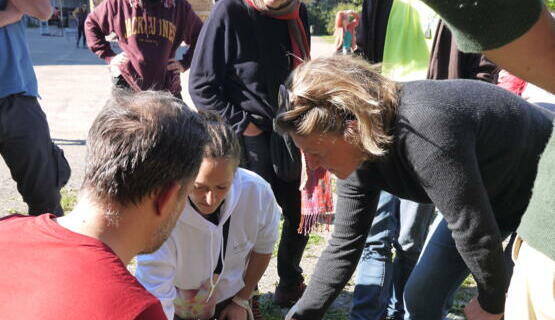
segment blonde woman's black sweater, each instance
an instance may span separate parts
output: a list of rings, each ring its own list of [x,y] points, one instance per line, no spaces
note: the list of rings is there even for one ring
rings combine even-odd
[[[394,140],[386,156],[379,161],[366,162],[347,179],[339,181],[337,187],[338,199],[334,232],[327,248],[321,257],[307,289],[297,306],[296,319],[309,320],[321,319],[325,311],[350,278],[359,260],[369,227],[375,213],[380,190],[384,190],[402,198],[422,203],[433,202],[443,215],[454,238],[458,251],[477,281],[481,306],[488,312],[499,313],[503,311],[505,295],[505,269],[502,252],[502,234],[515,231],[529,202],[539,160],[553,129],[553,114],[528,103],[515,95],[493,85],[471,80],[427,80],[403,84],[400,93],[400,103],[391,130]]]

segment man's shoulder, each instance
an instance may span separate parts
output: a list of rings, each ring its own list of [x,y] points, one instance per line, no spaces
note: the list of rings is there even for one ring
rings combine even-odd
[[[134,319],[146,310],[159,304],[159,301],[142,286],[121,261],[109,248],[98,248],[82,249],[88,252],[78,255],[79,259],[73,259],[74,263],[73,268],[81,270],[79,273],[67,273],[67,281],[79,283],[78,290],[74,295],[74,300],[86,299],[95,311],[87,311],[90,312],[98,312],[97,315],[106,315],[113,314],[118,316],[113,318],[125,318]]]
[[[44,312],[49,314],[42,319],[76,319],[85,314],[92,318],[134,319],[139,315],[159,302],[141,286],[114,252],[107,246],[98,240],[72,232],[59,226],[50,214],[37,217],[12,216],[3,218],[0,222],[0,260],[11,261],[0,275],[0,283],[12,289],[9,293],[0,291],[0,299],[13,302],[12,306],[0,306],[0,314],[9,316],[17,314],[19,318],[34,318],[30,315]],[[34,299],[32,308],[21,302],[25,300],[32,289]],[[52,296],[52,292],[59,293]],[[65,298],[59,300],[60,295]]]

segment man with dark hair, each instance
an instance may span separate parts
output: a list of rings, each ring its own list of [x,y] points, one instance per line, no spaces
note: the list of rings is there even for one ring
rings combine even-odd
[[[2,263],[0,299],[0,313],[3,319],[165,319],[160,302],[146,291],[124,267],[137,254],[155,252],[168,237],[184,207],[190,188],[199,168],[206,138],[206,129],[200,117],[179,100],[166,93],[148,91],[132,95],[117,91],[95,120],[89,131],[86,170],[79,201],[71,214],[61,218],[46,214],[36,217],[13,215],[0,220],[0,259]]]

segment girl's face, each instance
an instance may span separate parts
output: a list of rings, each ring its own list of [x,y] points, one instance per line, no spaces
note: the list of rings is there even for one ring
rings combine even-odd
[[[213,159],[204,158],[201,164],[199,172],[194,182],[193,189],[189,196],[191,200],[201,214],[205,215],[214,213],[221,204],[227,195],[231,187],[237,166],[237,161],[225,158]]]
[[[310,169],[323,168],[334,174],[340,179],[345,179],[358,168],[365,158],[365,154],[357,144],[346,140],[344,136],[340,135],[327,133],[325,134],[318,133],[302,136],[291,133],[291,136],[297,147],[303,151],[306,159],[307,165]]]

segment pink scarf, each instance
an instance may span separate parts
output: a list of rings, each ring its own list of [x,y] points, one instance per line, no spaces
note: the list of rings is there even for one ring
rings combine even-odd
[[[324,222],[329,226],[333,219],[333,214],[327,214],[333,212],[333,198],[331,188],[331,176],[329,172],[323,169],[310,170],[303,164],[303,176],[301,184],[301,220],[298,229],[299,233],[306,234],[310,233],[317,224],[321,222],[321,218],[324,217]],[[293,58],[292,61],[292,69],[294,69],[305,61],[310,60],[310,47],[303,23],[299,14],[300,4],[300,0],[292,0],[281,8],[275,9],[257,6],[252,0],[244,0],[248,5],[263,14],[276,19],[287,20]]]

